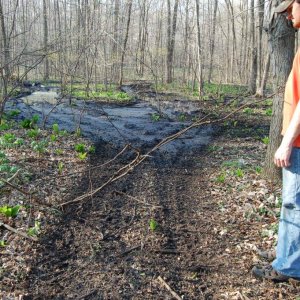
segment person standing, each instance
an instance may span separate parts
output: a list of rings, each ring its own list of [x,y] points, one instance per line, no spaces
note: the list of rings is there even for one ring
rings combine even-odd
[[[285,89],[283,113],[283,131],[282,129],[283,138],[280,146],[277,150],[274,156],[274,161],[275,165],[282,168],[283,177],[282,194],[282,203],[278,234],[278,240],[276,250],[276,256],[272,264],[265,266],[253,266],[252,273],[256,278],[267,279],[277,282],[283,282],[293,278],[300,280],[300,47],[294,58],[292,69],[288,78]],[[275,13],[286,13],[288,20],[292,21],[293,26],[296,30],[300,28],[300,0],[283,0],[275,9]]]

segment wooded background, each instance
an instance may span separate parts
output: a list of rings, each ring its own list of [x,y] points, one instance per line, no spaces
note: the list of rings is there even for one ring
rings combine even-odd
[[[261,87],[265,84],[269,63],[268,36],[263,27],[267,28],[265,14],[270,3],[263,0],[226,0],[222,1],[196,0],[47,0],[0,0],[1,54],[2,78],[6,76],[37,80],[57,80],[67,83],[73,80],[89,83],[121,83],[125,80],[144,79],[154,79],[159,83],[174,82],[201,90],[202,82],[229,83],[248,85],[251,93],[262,93]]]

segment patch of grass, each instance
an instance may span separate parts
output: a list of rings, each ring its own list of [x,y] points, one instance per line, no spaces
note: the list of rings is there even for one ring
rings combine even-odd
[[[125,93],[116,89],[115,86],[109,86],[111,87],[107,90],[105,86],[100,84],[95,85],[91,85],[88,90],[85,84],[77,84],[70,87],[68,87],[67,90],[73,97],[84,100],[97,99],[102,99],[110,101],[127,102],[132,100],[132,98]]]

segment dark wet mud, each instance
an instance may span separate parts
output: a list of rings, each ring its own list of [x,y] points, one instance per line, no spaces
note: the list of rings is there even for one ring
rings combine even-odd
[[[137,85],[130,85],[122,87],[136,99],[127,104],[117,103],[106,103],[94,101],[85,101],[74,99],[59,99],[58,90],[54,89],[38,91],[34,91],[31,95],[17,99],[10,100],[6,105],[6,109],[19,109],[22,113],[20,118],[30,118],[33,114],[38,114],[42,123],[46,118],[45,127],[50,127],[55,123],[59,124],[60,128],[72,132],[76,131],[79,127],[84,136],[96,143],[102,141],[114,144],[117,147],[122,147],[127,144],[139,149],[148,149],[156,144],[164,138],[179,131],[190,124],[194,121],[203,117],[201,112],[199,103],[191,101],[175,99],[173,95],[156,94],[150,89],[141,91],[141,87]],[[192,151],[200,148],[208,143],[212,132],[212,128],[208,126],[200,128],[194,128],[178,139],[163,147],[160,151],[167,151],[173,154],[179,151]]]

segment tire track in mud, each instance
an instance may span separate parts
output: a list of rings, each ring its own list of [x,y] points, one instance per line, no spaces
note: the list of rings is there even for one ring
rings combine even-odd
[[[160,153],[139,167],[126,177],[113,184],[102,193],[84,203],[69,207],[65,214],[48,228],[48,232],[41,241],[28,283],[28,299],[171,299],[170,293],[157,282],[157,275],[165,278],[168,284],[180,295],[184,295],[189,299],[205,299],[207,284],[201,282],[201,274],[210,271],[207,262],[199,246],[205,242],[209,221],[199,218],[198,212],[201,206],[200,189],[196,190],[194,181],[204,177],[200,165],[195,164],[195,160],[201,153],[183,157],[182,153],[176,158]],[[104,172],[94,171],[89,178],[85,178],[74,193],[83,194],[92,181],[93,186],[97,186],[114,170]],[[106,145],[101,145],[93,161],[98,164],[113,156],[113,151]],[[156,231],[149,230],[149,219],[154,219],[159,225]],[[126,161],[120,161],[113,168],[119,168]]]

